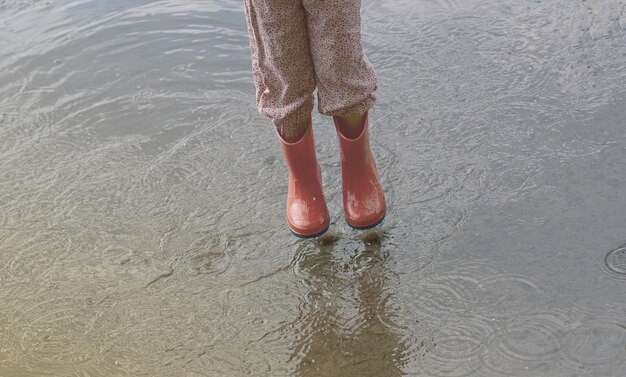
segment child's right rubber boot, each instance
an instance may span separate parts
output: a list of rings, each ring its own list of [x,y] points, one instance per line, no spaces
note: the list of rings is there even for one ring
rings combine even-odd
[[[284,141],[277,129],[277,134],[281,148],[288,170],[288,191],[286,207],[287,224],[294,235],[300,238],[312,238],[320,236],[328,230],[329,224],[329,216],[322,186],[321,171],[316,157],[311,120],[310,118],[308,126],[303,137],[295,143],[289,143]]]
[[[368,114],[366,113],[363,119],[362,129],[359,135],[354,138],[346,137],[341,130],[345,128],[341,117],[333,116],[340,144],[344,211],[348,225],[355,229],[365,230],[379,225],[384,219],[386,212],[386,203],[383,191],[378,177],[375,163],[370,148],[368,126]]]

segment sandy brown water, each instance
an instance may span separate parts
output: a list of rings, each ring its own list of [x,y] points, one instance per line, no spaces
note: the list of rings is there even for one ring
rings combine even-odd
[[[529,376],[624,376],[626,359],[626,2],[622,0],[363,0],[363,45],[379,76],[378,102],[371,114],[372,145],[389,203],[387,219],[377,232],[364,234],[348,229],[342,214],[338,147],[330,119],[315,115],[316,138],[332,223],[330,235],[318,242],[295,240],[284,225],[285,169],[269,122],[256,113],[243,6],[239,0],[98,1],[94,0],[0,1],[0,376]]]

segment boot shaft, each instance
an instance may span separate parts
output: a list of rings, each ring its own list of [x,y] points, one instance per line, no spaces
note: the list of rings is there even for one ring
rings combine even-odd
[[[301,139],[293,143],[289,143],[283,140],[277,130],[277,135],[285,162],[290,175],[297,180],[302,180],[313,174],[314,177],[319,174],[319,165],[317,161],[311,119],[309,119],[309,124],[305,133]]]
[[[377,176],[375,162],[372,155],[369,140],[368,114],[366,113],[362,130],[359,136],[353,139],[348,138],[342,134],[341,129],[342,120],[337,117],[333,117],[340,145],[340,149],[342,165],[342,175],[344,178],[352,176],[360,176],[364,174]]]

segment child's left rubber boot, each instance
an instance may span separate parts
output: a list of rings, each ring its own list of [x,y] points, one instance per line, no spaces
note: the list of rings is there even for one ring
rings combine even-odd
[[[367,112],[364,117],[362,131],[356,138],[348,138],[341,131],[344,126],[340,117],[334,116],[333,118],[340,144],[344,210],[347,223],[353,228],[363,230],[377,226],[383,221],[386,211],[386,203],[383,191],[377,173],[375,162],[372,155],[369,142],[368,117]]]
[[[285,141],[277,130],[277,135],[288,170],[288,191],[286,207],[286,213],[287,223],[292,233],[298,238],[312,238],[319,237],[329,229],[329,216],[322,186],[321,171],[316,157],[311,120],[309,119],[308,127],[303,137],[294,143],[289,143]]]

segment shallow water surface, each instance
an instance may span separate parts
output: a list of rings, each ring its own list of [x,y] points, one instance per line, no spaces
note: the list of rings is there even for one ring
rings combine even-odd
[[[338,147],[329,119],[314,115],[319,155],[332,222],[330,235],[316,242],[295,240],[284,225],[285,169],[269,122],[256,113],[243,8],[239,0],[178,1],[0,0],[0,335],[0,376],[616,376],[622,376],[626,365],[626,2],[622,0],[363,0],[363,45],[380,78],[377,105],[371,114],[373,147],[389,203],[387,219],[377,231],[364,234],[348,229],[342,216]]]

